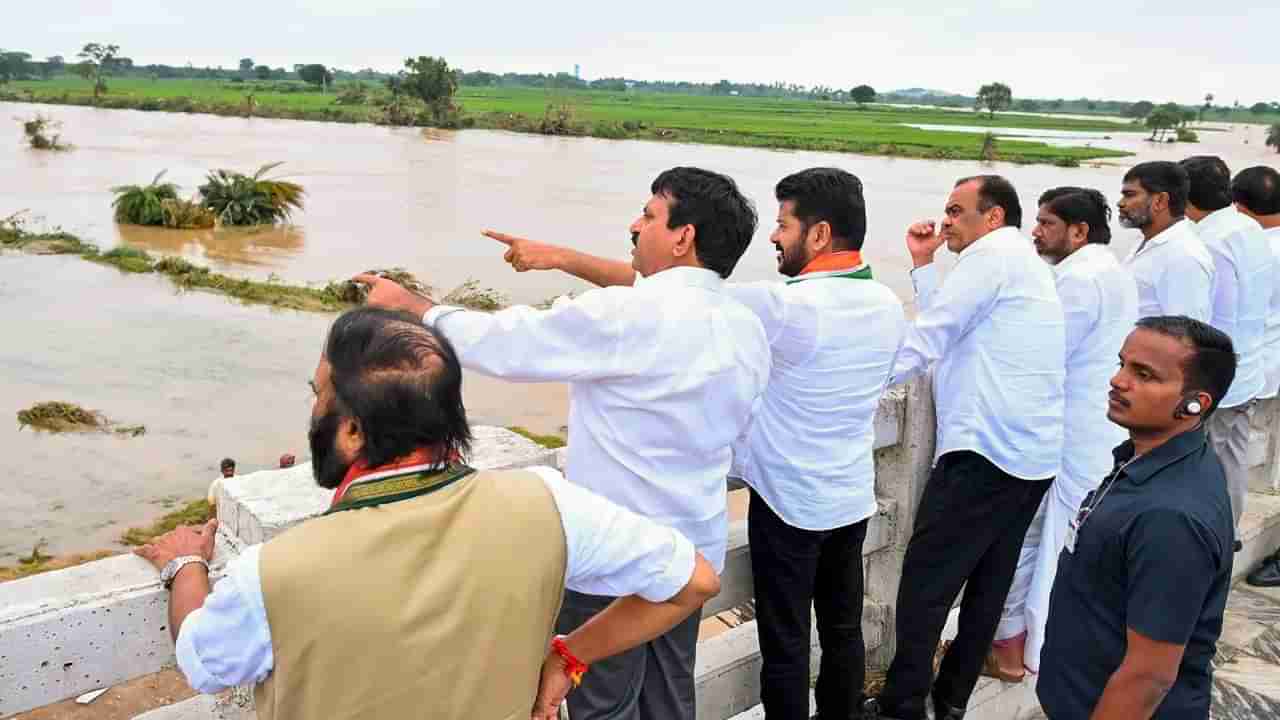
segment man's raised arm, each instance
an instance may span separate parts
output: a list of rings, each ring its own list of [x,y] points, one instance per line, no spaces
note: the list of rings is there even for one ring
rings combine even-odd
[[[585,253],[565,247],[527,239],[491,230],[484,230],[482,234],[507,246],[504,258],[518,273],[533,270],[559,270],[601,287],[620,286],[629,286],[633,284],[636,273],[630,264]]]

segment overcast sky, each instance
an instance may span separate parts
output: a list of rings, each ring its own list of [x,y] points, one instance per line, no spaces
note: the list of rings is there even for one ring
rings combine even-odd
[[[274,67],[314,61],[345,69],[397,70],[406,55],[443,55],[454,66],[470,70],[541,72],[571,71],[577,62],[585,79],[615,76],[637,79],[783,82],[846,88],[865,82],[880,90],[923,87],[973,94],[983,82],[1005,81],[1017,96],[1200,102],[1206,92],[1215,93],[1216,103],[1280,101],[1280,3],[1273,0],[1129,2],[1011,0],[967,8],[963,2],[859,2],[825,0],[650,3],[458,0],[217,0],[213,2],[158,3],[153,0],[47,0],[43,2],[6,2],[0,47],[28,51],[39,58],[58,53],[70,60],[86,41],[114,43],[138,63],[235,67],[242,56]]]

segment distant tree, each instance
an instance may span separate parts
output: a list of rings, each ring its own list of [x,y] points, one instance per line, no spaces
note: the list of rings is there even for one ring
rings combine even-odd
[[[1133,118],[1140,119],[1147,117],[1155,108],[1152,102],[1143,100],[1136,102],[1129,106],[1124,112],[1125,116]]]
[[[1263,102],[1257,102],[1250,109],[1250,113],[1257,115],[1264,114],[1271,111],[1271,107],[1270,104]]]
[[[1050,109],[1054,110],[1058,110],[1062,109],[1065,104],[1065,100],[1060,98],[1053,101],[1049,103]]]
[[[87,43],[78,54],[82,61],[79,71],[82,76],[93,81],[94,97],[95,101],[107,90],[105,76],[115,68],[120,46],[112,44]]]
[[[850,92],[850,98],[859,105],[874,101],[877,95],[876,90],[871,86],[864,83],[853,88]]]
[[[1211,110],[1214,97],[1214,93],[1207,93],[1204,97],[1204,103],[1200,110],[1199,116],[1202,121],[1205,114]]]
[[[1148,128],[1152,129],[1152,134],[1149,139],[1157,141],[1163,140],[1166,135],[1183,123],[1182,109],[1173,103],[1168,103],[1155,108],[1147,117],[1145,123]]]
[[[31,55],[25,52],[0,50],[0,84],[12,80],[21,80],[31,73],[30,62]]]
[[[304,65],[296,65],[295,69],[300,79],[309,84],[318,86],[323,90],[334,81],[333,74],[323,64],[308,64]]]
[[[423,101],[431,111],[434,120],[439,121],[453,109],[453,98],[458,85],[457,71],[451,70],[443,57],[420,56],[416,58],[405,59],[405,72],[403,84],[404,92]]]
[[[1090,111],[1096,110],[1098,106],[1096,102],[1091,100],[1087,100],[1085,104],[1086,104],[1086,108]]]
[[[252,58],[243,58],[239,60],[239,71],[242,76],[249,76],[254,72],[255,64]]]
[[[1040,103],[1032,99],[1023,99],[1018,104],[1018,109],[1025,112],[1039,112],[1041,108]]]
[[[65,68],[65,61],[63,56],[59,55],[46,57],[46,67],[50,75],[57,74],[63,72]]]
[[[995,112],[1008,109],[1012,104],[1012,96],[1010,87],[1002,83],[991,83],[981,87],[977,94],[975,106],[979,109],[987,109],[990,118],[994,117]]]
[[[1272,147],[1276,149],[1277,153],[1280,153],[1280,123],[1270,125],[1265,143],[1268,147]]]
[[[729,95],[732,89],[732,85],[727,79],[722,79],[711,87],[711,95]]]
[[[270,80],[272,73],[271,67],[264,65],[259,65],[254,68],[254,74],[257,79],[262,80]]]

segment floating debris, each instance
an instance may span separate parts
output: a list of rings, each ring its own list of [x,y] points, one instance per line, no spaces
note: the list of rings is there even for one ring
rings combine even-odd
[[[88,410],[76,404],[58,401],[38,403],[29,408],[18,411],[17,416],[20,427],[32,427],[36,429],[55,433],[82,432],[104,432],[137,437],[146,433],[146,427],[142,425],[119,425],[109,420],[99,412]]]

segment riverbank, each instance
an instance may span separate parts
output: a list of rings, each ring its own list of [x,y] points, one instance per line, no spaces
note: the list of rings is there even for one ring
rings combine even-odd
[[[333,281],[319,287],[289,285],[271,278],[265,281],[227,276],[178,257],[163,256],[158,259],[146,251],[130,247],[119,246],[102,253],[98,246],[60,229],[37,231],[28,229],[22,218],[16,215],[0,219],[0,248],[36,255],[75,255],[87,261],[111,266],[125,273],[164,275],[182,290],[198,289],[233,298],[245,304],[314,312],[339,312],[356,307],[364,301],[364,288],[348,280]],[[507,298],[496,290],[480,287],[476,281],[468,280],[449,292],[439,295],[439,303],[491,312],[507,306]],[[397,268],[389,270],[372,270],[368,272],[389,277],[409,287],[430,293],[433,289],[421,283],[407,271]]]
[[[401,112],[401,124],[459,129],[477,128],[536,134],[642,140],[950,160],[991,160],[1076,166],[1082,161],[1130,155],[1121,151],[1085,146],[1064,147],[1025,139],[1000,139],[992,147],[978,127],[999,134],[1001,129],[1088,131],[1111,133],[1141,131],[1140,127],[1108,120],[1069,118],[1010,113],[995,115],[966,111],[826,101],[644,93],[463,87],[454,98],[460,112],[438,122],[423,112]],[[372,83],[353,93],[356,83],[339,83],[335,92],[320,93],[301,83],[112,78],[109,93],[95,100],[90,85],[80,78],[66,76],[44,81],[14,82],[0,92],[0,100],[122,109],[332,122],[389,124],[386,91]],[[921,129],[910,125],[953,125],[955,130]],[[68,139],[74,143],[74,128],[65,128]]]

